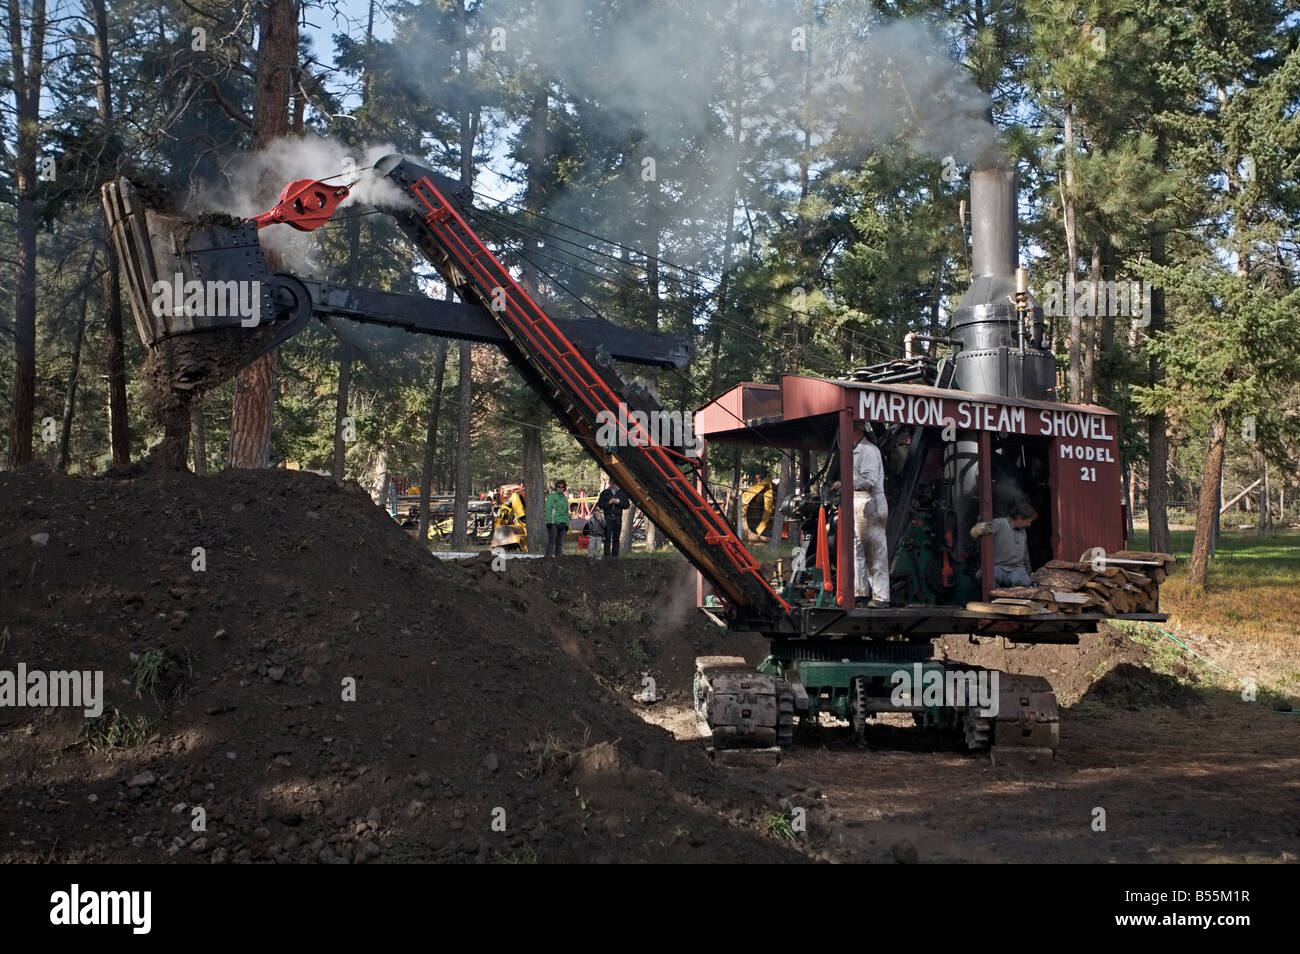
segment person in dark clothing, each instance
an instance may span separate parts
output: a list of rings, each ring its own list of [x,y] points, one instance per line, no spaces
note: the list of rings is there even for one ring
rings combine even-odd
[[[619,555],[621,529],[623,513],[629,506],[627,494],[613,482],[598,496],[597,505],[605,519],[606,529],[603,541],[604,555],[616,557]]]

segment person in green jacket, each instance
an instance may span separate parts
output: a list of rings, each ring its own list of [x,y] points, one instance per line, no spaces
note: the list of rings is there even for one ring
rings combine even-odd
[[[562,554],[564,541],[569,528],[569,500],[566,493],[567,486],[565,480],[558,480],[555,485],[555,489],[545,500],[544,511],[547,533],[546,557],[558,556]]]

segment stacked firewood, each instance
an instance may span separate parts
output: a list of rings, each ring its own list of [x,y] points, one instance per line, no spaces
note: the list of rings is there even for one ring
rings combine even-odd
[[[1091,564],[1057,560],[1050,561],[1030,575],[1034,586],[997,588],[990,593],[995,603],[1005,600],[1010,605],[1033,607],[1036,611],[1058,613],[1100,612],[1107,615],[1158,612],[1158,586],[1165,580],[1175,561],[1173,555],[1136,551],[1120,551],[1106,555],[1105,565],[1098,569]]]

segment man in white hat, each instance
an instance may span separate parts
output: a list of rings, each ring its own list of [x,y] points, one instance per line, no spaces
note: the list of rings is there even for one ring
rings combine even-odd
[[[866,601],[868,608],[884,608],[890,606],[888,552],[886,526],[888,514],[882,459],[879,449],[867,438],[868,426],[865,420],[855,420],[853,458],[854,510],[855,603]]]

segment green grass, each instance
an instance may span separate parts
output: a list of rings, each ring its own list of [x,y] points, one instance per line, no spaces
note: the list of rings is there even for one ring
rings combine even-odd
[[[512,851],[497,849],[492,852],[492,862],[498,864],[540,864],[540,855],[533,846],[524,846]]]
[[[1300,531],[1280,530],[1261,538],[1253,531],[1226,530],[1221,531],[1215,555],[1210,564],[1209,579],[1211,583],[1249,583],[1294,585],[1300,581]],[[1175,530],[1170,533],[1173,552],[1180,562],[1176,572],[1184,572],[1193,547],[1194,530]],[[1139,529],[1130,543],[1130,549],[1145,550],[1149,547],[1149,533]]]
[[[164,653],[162,649],[155,648],[147,651],[141,656],[133,671],[132,678],[132,685],[137,698],[142,698],[146,692],[157,701],[156,692],[159,684],[162,672],[166,662]]]
[[[644,640],[640,638],[634,638],[631,642],[628,649],[628,657],[636,666],[643,666],[649,663],[651,659],[651,654]]]
[[[85,745],[93,751],[110,754],[115,751],[129,748],[142,744],[148,738],[153,725],[150,719],[143,715],[133,717],[125,716],[116,707],[111,714],[95,719],[87,719],[83,728],[83,740]]]
[[[796,835],[790,819],[784,815],[775,813],[768,816],[767,823],[767,829],[768,833],[779,840],[788,841],[795,841]]]
[[[643,608],[629,601],[607,601],[601,605],[601,611],[606,625],[642,624],[644,622],[645,612]]]
[[[1296,670],[1294,660],[1300,652],[1300,630],[1295,621],[1300,618],[1300,532],[1282,529],[1262,538],[1253,531],[1223,530],[1203,588],[1186,584],[1186,570],[1194,539],[1194,531],[1180,530],[1171,532],[1171,546],[1179,563],[1160,589],[1160,609],[1171,617],[1166,627],[1182,638],[1207,637],[1210,645],[1198,648],[1216,663],[1238,675],[1255,677],[1263,685],[1295,689],[1290,677]],[[1139,531],[1129,546],[1140,551],[1149,547],[1147,531]]]

